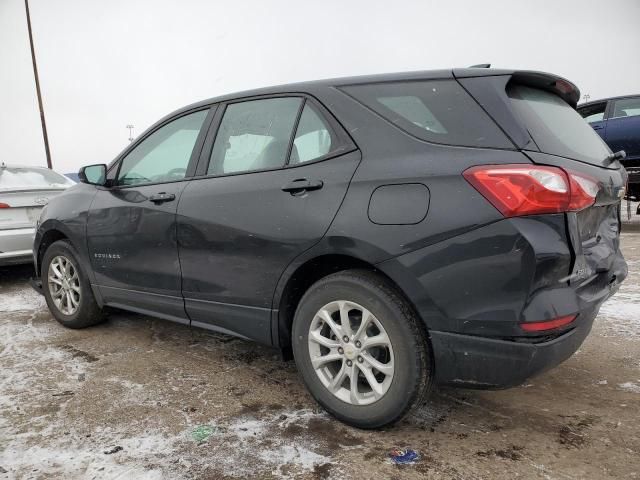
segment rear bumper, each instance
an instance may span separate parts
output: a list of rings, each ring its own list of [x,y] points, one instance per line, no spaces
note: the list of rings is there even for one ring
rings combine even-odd
[[[602,240],[583,244],[576,250],[568,236],[567,218],[562,214],[505,219],[379,264],[379,268],[400,286],[423,320],[431,338],[436,383],[477,388],[505,388],[520,384],[528,378],[563,362],[578,349],[588,334],[601,304],[614,293],[627,275],[627,266],[619,250],[616,231],[608,235],[600,228]],[[520,324],[554,319],[578,314],[571,326],[544,337],[537,333],[524,331]],[[574,258],[587,259],[575,276]]]
[[[597,309],[587,313],[582,313],[577,321],[576,327],[549,341],[538,343],[524,343],[444,332],[430,332],[435,363],[436,383],[446,385],[469,388],[496,389],[507,388],[519,385],[529,378],[554,367],[566,360],[577,351],[589,333],[597,313]]]

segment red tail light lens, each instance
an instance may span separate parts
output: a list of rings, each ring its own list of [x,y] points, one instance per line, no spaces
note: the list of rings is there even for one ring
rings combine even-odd
[[[0,208],[10,208],[10,206],[8,204],[1,202],[0,203]]]
[[[570,315],[551,320],[538,322],[531,322],[521,323],[520,325],[523,330],[529,332],[539,332],[543,331],[552,330],[560,327],[565,326],[573,322],[577,317],[577,315]]]
[[[568,173],[558,167],[516,164],[509,165],[486,165],[469,168],[463,174],[466,180],[506,217],[563,212],[582,209],[594,204],[599,187],[596,181],[580,174]]]
[[[569,210],[574,211],[578,211],[593,205],[594,202],[600,187],[596,180],[587,177],[580,174],[570,172],[569,176],[571,184],[571,200],[569,206]]]

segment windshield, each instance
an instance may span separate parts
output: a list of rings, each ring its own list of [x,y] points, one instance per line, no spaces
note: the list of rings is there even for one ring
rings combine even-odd
[[[32,189],[65,188],[74,184],[74,182],[66,177],[51,170],[40,168],[0,167],[0,190]]]
[[[600,166],[606,166],[605,159],[611,152],[605,143],[581,116],[568,104],[558,96],[544,90],[518,85],[509,85],[506,90],[514,107],[540,150],[545,153],[566,157]]]

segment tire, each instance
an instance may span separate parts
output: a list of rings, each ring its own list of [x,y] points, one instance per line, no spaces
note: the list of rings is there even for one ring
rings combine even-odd
[[[377,428],[397,422],[410,412],[413,407],[420,404],[430,388],[433,369],[430,350],[425,331],[413,309],[390,282],[380,274],[364,270],[347,270],[324,277],[309,288],[298,305],[292,328],[292,346],[297,367],[306,387],[319,404],[338,419],[352,426],[367,429]],[[337,340],[336,331],[350,334],[349,342]],[[349,318],[349,333],[343,329],[343,318]],[[362,332],[362,318],[369,318],[368,327]],[[381,370],[373,369],[372,356]],[[338,360],[328,362],[324,356],[332,356]],[[351,377],[354,371],[355,387]],[[366,348],[377,343],[381,345]],[[312,361],[316,361],[317,371]]]
[[[71,244],[65,240],[59,240],[50,245],[44,254],[41,269],[41,279],[45,298],[49,309],[58,322],[66,327],[76,329],[92,326],[103,322],[105,317],[103,312],[96,302],[87,275],[81,268],[77,253]],[[59,277],[57,272],[63,272],[68,264],[68,270],[63,279]],[[50,281],[50,277],[56,279]],[[65,293],[69,292],[69,298]]]

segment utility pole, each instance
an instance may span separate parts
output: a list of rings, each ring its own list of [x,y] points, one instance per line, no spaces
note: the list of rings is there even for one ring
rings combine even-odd
[[[25,4],[27,23],[29,37],[32,62],[34,73],[37,96],[42,129],[43,136],[48,169],[52,169],[51,157],[45,119],[45,118],[38,74],[32,32],[28,0],[25,0]]]
[[[125,127],[128,129],[129,129],[129,136],[128,140],[131,142],[133,142],[134,138],[133,139],[132,133],[135,125],[129,124]]]
[[[588,102],[591,97],[589,94],[584,94],[583,96],[584,102]]]

